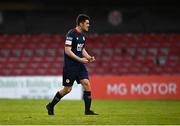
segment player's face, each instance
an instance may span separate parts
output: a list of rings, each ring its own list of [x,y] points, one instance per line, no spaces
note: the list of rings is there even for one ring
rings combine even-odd
[[[89,28],[90,25],[89,20],[85,20],[82,24],[81,22],[80,24],[82,31],[88,32]]]

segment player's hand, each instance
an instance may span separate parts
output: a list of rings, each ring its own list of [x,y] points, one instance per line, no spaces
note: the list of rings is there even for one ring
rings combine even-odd
[[[87,58],[81,58],[80,62],[84,63],[85,64],[89,62]]]
[[[93,55],[89,60],[90,63],[95,61],[95,57]]]

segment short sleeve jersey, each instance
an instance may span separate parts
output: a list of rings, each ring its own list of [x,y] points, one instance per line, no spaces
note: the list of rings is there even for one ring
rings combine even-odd
[[[85,46],[86,37],[84,33],[81,33],[76,30],[77,29],[73,29],[71,30],[67,33],[65,42],[65,46],[70,46],[73,48],[71,49],[74,54],[82,58],[83,57],[82,52],[82,51]],[[66,54],[64,54],[64,64],[65,68],[67,66],[75,66],[79,64],[83,64],[82,63],[75,60],[70,57]]]

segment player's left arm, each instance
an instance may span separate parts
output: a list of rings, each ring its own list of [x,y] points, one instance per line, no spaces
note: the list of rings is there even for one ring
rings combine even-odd
[[[86,50],[87,49],[83,48],[82,53],[83,56],[89,60],[89,62],[94,62],[95,61],[95,57],[94,56],[90,56]]]

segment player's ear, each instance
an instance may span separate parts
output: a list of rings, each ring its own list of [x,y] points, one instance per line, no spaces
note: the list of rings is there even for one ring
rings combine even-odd
[[[82,26],[84,24],[81,22],[80,21],[79,26]]]

